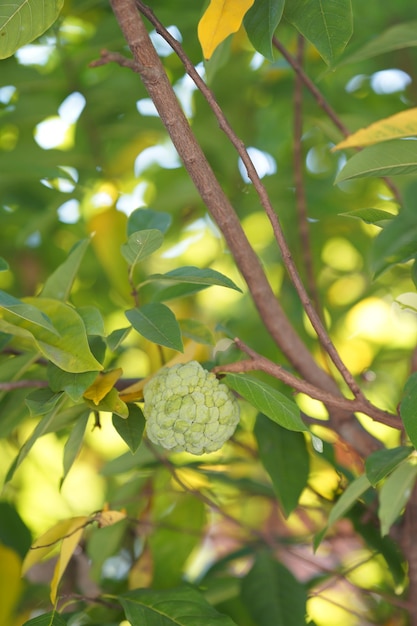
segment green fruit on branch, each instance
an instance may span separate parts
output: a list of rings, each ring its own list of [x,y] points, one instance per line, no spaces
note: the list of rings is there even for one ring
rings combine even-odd
[[[179,364],[161,369],[147,384],[144,389],[144,414],[147,420],[147,435],[151,441],[175,452],[185,451],[197,455],[218,450],[233,435],[239,420],[239,406],[231,391],[217,379],[215,375],[206,370],[196,361],[191,361],[185,364]]]

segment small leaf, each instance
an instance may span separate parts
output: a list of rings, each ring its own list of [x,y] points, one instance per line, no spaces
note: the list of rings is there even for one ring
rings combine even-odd
[[[363,177],[380,177],[411,173],[417,171],[417,141],[413,140],[400,139],[390,141],[383,145],[376,145],[368,147],[351,157],[336,177],[335,183],[339,183],[346,180]]]
[[[112,420],[114,427],[120,436],[125,442],[133,453],[135,453],[141,442],[146,422],[142,411],[136,404],[128,404],[129,414],[126,419],[121,418],[117,415],[113,415]]]
[[[39,416],[44,415],[51,411],[55,407],[61,396],[61,393],[55,393],[50,389],[46,388],[44,389],[38,389],[30,393],[27,397],[25,402],[29,409],[31,416]]]
[[[250,41],[255,49],[272,62],[274,59],[272,44],[272,37],[281,19],[284,10],[285,0],[255,0],[253,5],[246,14],[244,18],[244,26]]]
[[[333,151],[354,147],[361,147],[371,145],[385,141],[417,135],[417,108],[413,108],[401,112],[378,121],[365,128],[359,130],[352,134],[332,148]]]
[[[299,582],[287,568],[265,552],[261,552],[257,557],[252,568],[242,581],[242,599],[257,626],[299,626],[305,622],[307,595],[305,587]]]
[[[306,486],[309,474],[309,457],[303,433],[286,430],[260,413],[257,418],[254,432],[258,443],[260,459],[266,470],[271,478],[274,489],[286,517],[296,508],[301,494]]]
[[[121,344],[126,338],[129,334],[131,330],[130,325],[129,327],[115,330],[107,337],[107,344],[110,350],[115,351],[119,348]]]
[[[417,477],[417,465],[407,461],[403,461],[388,477],[382,486],[380,493],[380,501],[378,514],[381,524],[381,536],[387,535],[392,525],[396,520],[402,511],[410,496]]]
[[[144,306],[126,311],[125,315],[136,331],[150,341],[182,352],[183,348],[179,324],[171,310],[161,303],[151,303]]]
[[[370,455],[366,460],[365,464],[367,477],[374,487],[377,483],[391,472],[398,464],[409,456],[413,450],[413,448],[404,446],[400,446],[392,449],[384,449],[378,450]]]
[[[109,392],[112,389],[123,373],[121,367],[104,373],[99,373],[96,379],[85,392],[84,397],[93,401],[95,405],[98,405],[101,401]]]
[[[198,36],[203,52],[205,59],[210,59],[214,51],[229,35],[238,31],[245,15],[254,2],[254,0],[210,0],[210,4],[203,15],[198,25]]]
[[[128,218],[127,229],[127,235],[129,236],[138,231],[153,229],[159,230],[163,233],[167,232],[172,222],[172,216],[168,213],[149,209],[139,208],[132,212]]]
[[[123,418],[127,418],[129,413],[128,408],[125,402],[120,398],[119,393],[116,388],[112,388],[97,404],[89,399],[85,398],[86,404],[91,407],[92,410],[97,411],[102,411],[116,414]]]
[[[351,37],[353,30],[353,20],[351,0],[313,0],[292,0],[285,4],[284,17],[295,26],[305,38],[315,46],[325,62],[329,65],[333,64],[337,57],[341,55]]]
[[[414,372],[408,379],[405,385],[403,398],[400,407],[400,414],[407,434],[413,446],[417,449],[417,372]]]
[[[208,603],[200,592],[190,587],[183,587],[158,591],[150,589],[137,589],[118,596],[118,600],[124,609],[127,620],[134,626],[144,625],[149,626],[201,626],[236,626],[230,617],[218,612]]]
[[[99,528],[103,528],[111,526],[117,523],[126,519],[126,512],[122,511],[112,510],[106,509],[101,511],[94,516],[94,520],[98,522]]]
[[[0,17],[0,60],[9,57],[21,47],[29,43],[44,33],[56,20],[64,4],[64,0],[32,0],[29,2],[26,0],[15,0],[14,2],[2,3],[2,11]]]
[[[244,398],[251,404],[270,419],[288,430],[299,431],[308,431],[300,416],[300,411],[296,404],[277,390],[262,381],[245,374],[233,374],[229,373],[221,380]]]
[[[415,210],[410,210],[406,208],[391,220],[376,237],[373,242],[371,250],[371,267],[376,277],[380,275],[388,268],[396,264],[405,262],[412,258],[417,252],[417,223]]]
[[[168,272],[164,274],[155,274],[148,277],[147,281],[164,281],[186,283],[209,286],[214,285],[230,288],[242,293],[242,291],[232,280],[215,270],[208,268],[200,268],[192,266],[184,266]]]
[[[154,229],[138,231],[130,235],[127,242],[121,246],[121,251],[128,264],[133,268],[141,261],[148,257],[162,245],[164,237],[160,230]]]
[[[395,50],[401,50],[409,47],[413,47],[417,46],[417,21],[409,21],[409,22],[398,24],[389,28],[381,34],[373,37],[363,46],[354,52],[343,57],[338,65],[343,65],[363,60],[369,58]]]
[[[90,414],[90,410],[86,410],[77,420],[71,431],[64,448],[63,461],[63,475],[60,482],[60,488],[62,488],[63,483],[80,451],[83,441],[85,432]]]
[[[0,307],[9,313],[8,319],[11,323],[20,324],[20,320],[23,322],[28,322],[31,327],[36,326],[47,330],[55,335],[59,335],[59,333],[45,313],[44,313],[35,306],[17,299],[7,293],[0,290]]]
[[[6,260],[2,257],[0,257],[0,271],[6,271],[10,269],[9,266],[9,265]]]
[[[384,210],[372,208],[364,208],[339,214],[340,215],[360,219],[368,224],[373,224],[379,226],[379,225],[383,226],[387,220],[391,220],[395,218],[395,215]]]
[[[82,260],[89,245],[91,240],[89,238],[77,242],[70,252],[67,258],[53,273],[46,281],[41,293],[41,297],[53,298],[64,301],[67,301]]]

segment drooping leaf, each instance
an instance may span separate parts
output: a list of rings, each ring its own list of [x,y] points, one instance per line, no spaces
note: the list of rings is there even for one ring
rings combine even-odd
[[[167,232],[172,222],[172,216],[168,213],[149,209],[139,208],[132,212],[128,218],[127,229],[127,233],[128,237],[138,231],[153,229],[159,230],[163,233]]]
[[[373,487],[382,479],[390,473],[399,463],[407,458],[412,452],[413,448],[405,446],[400,446],[392,449],[385,449],[377,450],[368,457],[365,462],[366,474]]]
[[[254,2],[254,0],[210,0],[210,4],[203,15],[198,25],[198,36],[203,52],[205,59],[210,59],[217,46],[225,40],[229,35],[238,31],[245,15]]]
[[[63,475],[60,484],[61,487],[81,449],[90,413],[87,409],[82,415],[80,415],[73,427],[67,440],[64,447],[63,462]]]
[[[340,215],[360,219],[366,223],[375,225],[380,226],[384,226],[386,222],[395,218],[395,215],[384,210],[373,208],[362,208],[364,209],[359,209],[345,213],[341,213]]]
[[[129,334],[131,330],[131,327],[124,328],[118,329],[112,332],[107,338],[107,344],[110,350],[115,351],[119,348],[121,344],[126,338]]]
[[[96,379],[84,393],[84,397],[93,401],[95,405],[98,405],[101,401],[109,392],[112,389],[123,373],[122,368],[116,368],[118,369],[111,370],[105,373],[99,373],[96,378]]]
[[[375,144],[395,139],[413,136],[417,135],[417,108],[411,108],[378,121],[366,127],[359,130],[352,134],[332,148],[333,151],[354,147],[361,147]]]
[[[14,615],[22,589],[21,568],[21,559],[17,552],[13,549],[0,543],[0,624],[7,626],[14,623]]]
[[[255,433],[259,448],[260,460],[271,478],[274,490],[278,497],[285,515],[288,517],[298,504],[299,498],[307,483],[309,472],[309,457],[303,433],[286,430],[260,413],[256,419]]]
[[[410,496],[417,477],[417,464],[408,461],[404,461],[390,474],[382,486],[380,493],[380,502],[378,511],[378,515],[381,523],[381,536],[387,535],[392,525],[400,515]]]
[[[116,414],[123,418],[127,418],[129,411],[127,406],[125,402],[120,398],[119,393],[116,388],[112,388],[97,404],[95,401],[90,400],[84,396],[86,403],[92,410],[97,411],[102,411]]]
[[[417,449],[417,374],[415,371],[408,379],[404,388],[403,398],[400,407],[400,414],[407,434],[413,446]]]
[[[46,388],[44,389],[37,389],[29,394],[26,399],[26,404],[28,407],[32,416],[37,416],[44,415],[50,411],[55,407],[61,396],[61,393],[55,393],[50,389]]]
[[[218,612],[208,603],[200,592],[190,587],[184,586],[182,587],[158,591],[150,589],[137,589],[118,596],[118,600],[124,609],[127,620],[134,626],[139,626],[143,624],[147,626],[202,626],[236,626],[231,618]]]
[[[221,380],[244,398],[251,404],[270,419],[288,430],[299,431],[307,431],[308,429],[302,421],[299,409],[295,403],[274,388],[260,380],[254,378],[246,374],[235,374],[229,373]]]
[[[388,141],[382,145],[376,145],[368,147],[356,154],[348,160],[337,176],[335,182],[338,183],[350,179],[364,177],[381,177],[408,174],[417,171],[417,141],[402,139]]]
[[[272,37],[281,19],[284,10],[285,0],[255,0],[255,2],[246,14],[244,18],[244,26],[251,42],[255,49],[272,62],[274,59],[272,44]]]
[[[128,418],[124,419],[116,415],[112,416],[113,425],[119,435],[125,442],[134,454],[142,441],[142,437],[146,422],[142,410],[135,404],[128,404],[129,412]]]
[[[147,281],[161,281],[185,283],[210,286],[212,285],[216,285],[229,288],[241,292],[243,291],[230,279],[219,272],[210,268],[200,268],[192,266],[185,266],[173,270],[163,274],[154,274],[148,277]]]
[[[363,46],[352,53],[347,53],[340,61],[340,65],[357,62],[366,59],[395,50],[400,50],[409,47],[413,47],[417,46],[417,21],[410,21],[408,22],[394,25],[381,34],[374,37]]]
[[[396,264],[405,262],[412,258],[417,252],[417,230],[416,211],[406,208],[390,221],[377,236],[373,242],[371,250],[371,267],[374,272],[376,277],[388,268]]]
[[[305,622],[307,594],[305,588],[286,567],[277,561],[269,553],[261,552],[257,556],[253,566],[242,582],[242,599],[250,614],[257,626],[299,626]]]
[[[179,325],[174,315],[170,309],[161,303],[151,303],[138,308],[128,310],[125,314],[135,330],[147,339],[157,344],[183,352],[183,347]]]
[[[85,525],[80,525],[79,518],[73,518],[72,523],[67,532],[67,536],[62,539],[60,552],[54,571],[50,587],[50,596],[51,602],[54,606],[57,598],[58,588],[59,584],[71,558],[79,543],[83,533]],[[87,523],[89,518],[85,518]]]
[[[135,232],[129,236],[127,243],[123,244],[121,248],[121,252],[131,268],[134,268],[139,262],[143,260],[161,247],[164,238],[162,232],[157,229],[150,229]]]
[[[329,65],[333,65],[336,59],[341,55],[350,39],[353,31],[353,18],[351,0],[295,0],[285,3],[284,17],[298,29],[300,33],[314,45],[325,62]]]
[[[0,60],[9,57],[21,47],[29,43],[38,37],[43,33],[56,21],[63,6],[64,0],[16,0],[14,2],[2,3],[0,18]]]
[[[63,616],[54,610],[31,619],[25,622],[23,626],[67,626],[67,623]]]
[[[53,273],[46,281],[41,293],[41,297],[52,298],[64,301],[68,300],[73,284],[78,272],[81,262],[90,243],[90,237],[78,242],[71,250],[67,258]]]
[[[7,312],[7,321],[20,325],[26,322],[28,327],[33,328],[37,326],[48,331],[53,334],[58,335],[59,333],[45,313],[36,306],[30,304],[30,303],[19,300],[1,290],[0,291],[0,308]]]

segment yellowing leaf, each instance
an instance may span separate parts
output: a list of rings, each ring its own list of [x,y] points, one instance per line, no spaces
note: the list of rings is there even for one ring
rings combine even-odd
[[[119,379],[123,372],[122,368],[118,368],[108,372],[104,374],[99,374],[93,384],[85,391],[84,396],[86,398],[93,401],[97,406],[101,401],[109,392],[113,387],[117,380]]]
[[[94,516],[94,520],[98,522],[99,527],[105,527],[110,526],[126,518],[126,511],[103,510],[98,513]]]
[[[91,520],[88,516],[80,516],[58,522],[34,542],[24,560],[22,568],[22,574],[24,574],[34,565],[40,561],[55,548],[58,542],[73,532],[78,528],[83,529]]]
[[[55,567],[51,583],[51,591],[50,596],[52,604],[55,605],[59,583],[72,556],[81,538],[85,525],[80,526],[77,518],[73,518],[73,523],[70,527],[67,536],[62,541],[61,549],[59,557]]]
[[[22,582],[21,579],[21,560],[17,553],[12,549],[4,545],[0,544],[0,626],[13,624],[12,618],[12,614],[15,608],[20,595]]]
[[[203,50],[204,58],[209,59],[219,44],[226,39],[229,35],[238,31],[242,23],[244,17],[250,7],[254,4],[254,0],[211,0],[210,4],[203,15],[198,25],[198,37]]]
[[[335,151],[347,148],[367,146],[393,139],[417,135],[417,108],[413,108],[396,114],[378,121],[352,134],[331,149]]]

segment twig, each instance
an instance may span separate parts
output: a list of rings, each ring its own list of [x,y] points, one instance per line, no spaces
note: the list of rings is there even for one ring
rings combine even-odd
[[[27,388],[44,388],[49,386],[48,382],[44,380],[34,379],[21,379],[21,380],[5,382],[0,382],[0,391],[12,391],[16,389]]]

